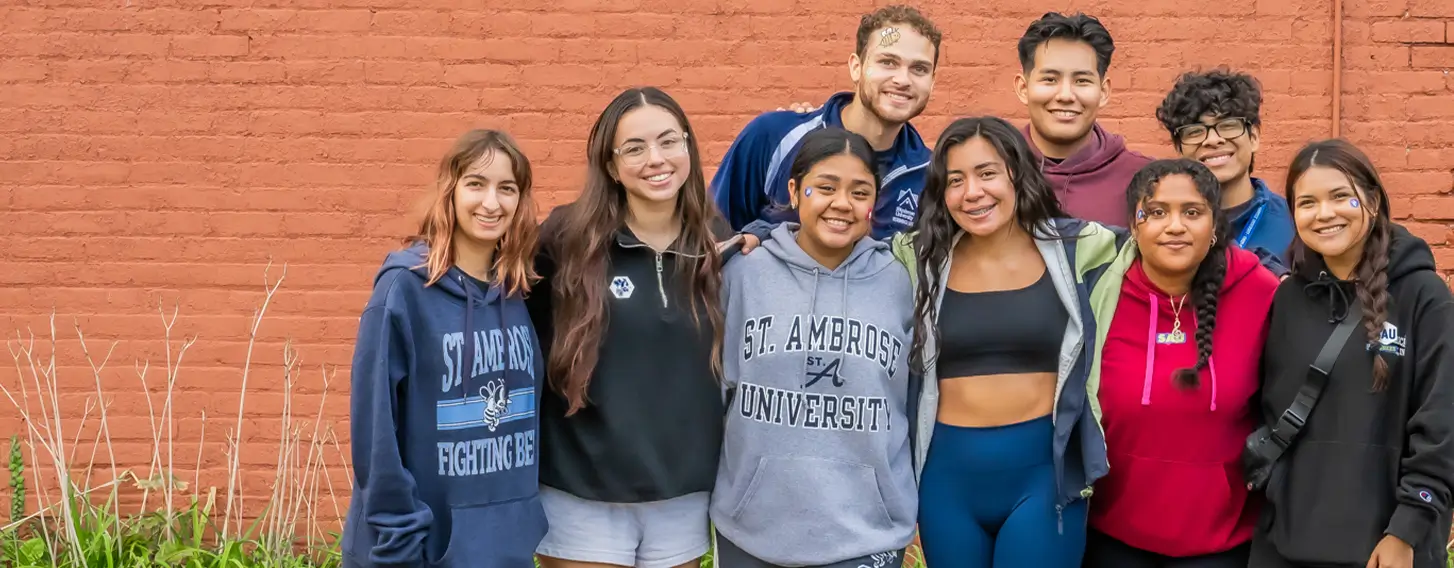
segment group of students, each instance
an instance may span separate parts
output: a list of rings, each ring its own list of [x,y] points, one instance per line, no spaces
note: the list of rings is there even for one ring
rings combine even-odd
[[[1251,173],[1260,134],[1260,93],[1253,77],[1225,70],[1183,74],[1156,113],[1180,158],[1152,160],[1096,124],[1095,113],[1109,101],[1110,35],[1094,17],[1050,13],[1030,25],[1020,42],[1016,89],[1031,118],[1022,130],[995,116],[956,119],[929,148],[909,123],[929,102],[941,38],[933,23],[912,7],[889,6],[862,17],[848,70],[856,88],[817,107],[767,112],[745,126],[709,183],[688,115],[666,92],[650,87],[623,90],[600,114],[589,135],[586,180],[579,196],[537,225],[529,160],[505,132],[472,130],[441,160],[434,204],[404,248],[386,256],[362,315],[352,369],[351,428],[355,488],[341,539],[345,567],[488,567],[689,567],[711,550],[722,568],[897,568],[917,534],[929,567],[1280,567],[1445,568],[1454,470],[1454,302],[1427,243],[1393,221],[1388,194],[1368,157],[1342,139],[1311,142],[1296,152],[1280,196]]]

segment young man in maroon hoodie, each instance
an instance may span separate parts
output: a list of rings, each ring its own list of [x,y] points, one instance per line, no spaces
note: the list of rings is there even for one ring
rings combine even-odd
[[[1098,111],[1109,102],[1111,90],[1107,73],[1114,50],[1112,36],[1096,18],[1079,13],[1069,16],[1052,11],[1030,24],[1018,42],[1018,54],[1022,69],[1015,79],[1016,95],[1028,108],[1030,120],[1023,132],[1040,159],[1042,171],[1051,184],[1063,207],[1071,216],[1125,228],[1129,223],[1125,210],[1125,190],[1132,176],[1152,159],[1127,148],[1123,137],[1106,131],[1096,121]]]

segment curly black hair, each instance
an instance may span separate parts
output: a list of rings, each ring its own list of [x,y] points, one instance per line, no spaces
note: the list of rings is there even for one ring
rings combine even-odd
[[[1201,117],[1206,114],[1221,117],[1244,117],[1250,126],[1260,126],[1260,110],[1263,100],[1262,88],[1259,81],[1249,74],[1233,71],[1224,67],[1220,67],[1207,71],[1193,71],[1182,74],[1167,94],[1156,112],[1157,119],[1166,130],[1177,150],[1182,150],[1174,132],[1182,126],[1199,122]]]
[[[1108,71],[1115,48],[1113,40],[1109,32],[1097,18],[1080,13],[1076,13],[1068,16],[1057,12],[1048,12],[1030,24],[1018,41],[1017,52],[1023,71],[1028,72],[1033,69],[1035,61],[1035,50],[1042,44],[1057,38],[1083,42],[1091,46],[1096,55],[1098,75],[1104,77]]]
[[[1221,190],[1220,183],[1206,166],[1195,160],[1178,158],[1156,160],[1139,170],[1130,181],[1126,196],[1129,218],[1137,219],[1136,211],[1148,200],[1152,198],[1161,180],[1171,175],[1185,175],[1191,178],[1200,196],[1207,201],[1213,220],[1213,243],[1197,268],[1190,287],[1197,326],[1195,337],[1198,350],[1198,358],[1195,367],[1175,370],[1173,381],[1182,388],[1196,388],[1199,384],[1199,371],[1209,364],[1212,351],[1218,301],[1228,266],[1229,224],[1225,212],[1219,207]]]

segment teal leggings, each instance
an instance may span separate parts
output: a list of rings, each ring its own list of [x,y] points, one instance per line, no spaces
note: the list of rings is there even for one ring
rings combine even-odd
[[[936,423],[921,481],[919,523],[926,565],[935,568],[1080,568],[1086,540],[1086,501],[1076,500],[1057,514],[1052,452],[1053,428],[1049,415],[1028,422],[987,428],[960,427]]]

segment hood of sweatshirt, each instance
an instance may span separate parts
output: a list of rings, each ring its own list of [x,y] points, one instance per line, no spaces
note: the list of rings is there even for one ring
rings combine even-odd
[[[813,259],[796,243],[797,223],[783,223],[755,252],[732,259],[724,270],[724,383],[730,393],[722,457],[710,507],[713,524],[723,537],[755,557],[780,566],[828,564],[900,548],[912,538],[916,519],[917,495],[909,443],[907,354],[912,334],[913,303],[908,271],[894,257],[888,242],[863,237],[842,264],[831,271]]]
[[[1180,388],[1172,378],[1176,370],[1196,366],[1199,353],[1197,338],[1199,323],[1191,297],[1174,302],[1147,277],[1140,259],[1135,260],[1126,272],[1103,349],[1099,394],[1111,472],[1098,483],[1090,519],[1091,526],[1134,547],[1164,555],[1182,557],[1218,552],[1242,543],[1253,531],[1257,510],[1249,499],[1237,465],[1242,444],[1255,427],[1253,399],[1259,385],[1259,362],[1268,314],[1278,282],[1252,252],[1228,247],[1228,268],[1219,293],[1213,326],[1213,352],[1195,388]],[[1166,502],[1178,502],[1176,510],[1165,510]]]
[[[1092,129],[1088,143],[1074,154],[1058,162],[1048,159],[1033,143],[1030,124],[1025,125],[1021,130],[1035,155],[1043,174],[1051,184],[1064,209],[1070,216],[1120,227],[1128,226],[1125,204],[1125,190],[1135,173],[1153,159],[1128,149],[1122,135],[1108,132],[1097,122]]]
[[[1169,376],[1159,377],[1153,375],[1158,345],[1172,344],[1190,346],[1193,357],[1191,364],[1195,365],[1197,317],[1192,296],[1200,292],[1193,290],[1183,298],[1174,299],[1155,285],[1145,273],[1142,262],[1138,259],[1128,272],[1124,283],[1121,305],[1141,306],[1149,315],[1150,326],[1146,331],[1145,344],[1147,364],[1143,378],[1143,404],[1151,404],[1152,381],[1163,379],[1170,380]],[[1228,264],[1219,296],[1232,295],[1243,281],[1263,268],[1256,256],[1246,251],[1227,247]],[[1211,355],[1203,375],[1208,378],[1211,397],[1209,408],[1214,412],[1217,408],[1218,377],[1215,364],[1216,356]],[[1175,335],[1179,329],[1181,336]]]
[[[547,526],[538,496],[537,399],[543,368],[538,342],[523,300],[503,294],[498,286],[474,280],[454,266],[437,282],[427,286],[427,245],[417,244],[388,254],[374,279],[373,293],[360,318],[351,372],[350,427],[355,470],[354,491],[345,525],[344,550],[351,566],[431,565],[450,568],[477,565],[483,557],[504,565],[529,561]],[[483,533],[454,527],[498,527]]]
[[[1341,321],[1346,315],[1352,302],[1356,299],[1355,283],[1351,280],[1339,280],[1331,273],[1322,257],[1309,251],[1297,269],[1297,274],[1307,280],[1306,289],[1314,299],[1326,302],[1330,322]],[[1416,237],[1400,224],[1390,223],[1389,263],[1387,270],[1388,281],[1390,286],[1402,279],[1421,271],[1437,271],[1432,250],[1425,241]]]

